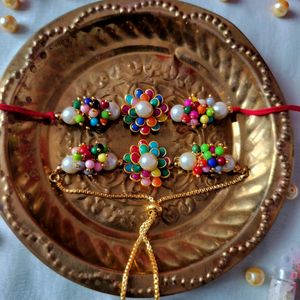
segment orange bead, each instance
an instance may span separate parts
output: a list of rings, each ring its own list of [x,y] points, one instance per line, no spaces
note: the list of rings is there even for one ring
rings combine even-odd
[[[160,187],[162,184],[162,182],[160,178],[158,177],[154,177],[152,180],[152,186],[158,188],[156,187]]]
[[[150,99],[150,98],[147,94],[143,93],[140,97],[140,100],[149,101]]]
[[[153,117],[149,117],[146,121],[146,124],[150,127],[154,127],[157,123],[157,122],[156,118],[152,116]]]
[[[5,30],[9,32],[13,33],[18,31],[18,24],[16,20],[13,16],[8,15],[4,17],[1,17],[0,20],[0,26]]]
[[[206,110],[206,106],[199,105],[197,108],[198,113],[201,115],[205,114]]]

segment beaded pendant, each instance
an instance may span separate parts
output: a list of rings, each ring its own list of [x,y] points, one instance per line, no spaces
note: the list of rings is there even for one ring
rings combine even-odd
[[[63,171],[69,174],[74,174],[80,172],[86,175],[95,175],[99,174],[103,170],[110,171],[116,168],[118,164],[118,159],[116,155],[110,151],[107,145],[98,143],[94,145],[89,145],[82,143],[77,147],[71,148],[71,154],[66,156],[62,161],[60,166]]]
[[[219,120],[223,119],[228,115],[229,109],[225,103],[221,101],[217,102],[211,97],[204,99],[199,99],[193,96],[189,98],[184,100],[184,105],[176,104],[178,105],[173,106],[170,112],[171,119],[175,122],[181,122],[193,127],[202,126],[202,128],[206,128],[210,124],[214,124],[215,120]]]
[[[166,148],[160,146],[156,141],[152,141],[148,143],[146,140],[140,140],[137,145],[132,145],[130,148],[130,152],[125,154],[123,158],[125,164],[124,167],[124,171],[128,174],[130,174],[130,179],[136,182],[140,182],[142,186],[148,186],[159,187],[163,184],[161,179],[168,178],[170,174],[169,168],[171,163],[171,159],[166,156],[167,152]]]
[[[143,90],[139,88],[135,90],[134,95],[129,94],[125,96],[125,100],[126,104],[121,107],[121,111],[123,116],[123,120],[125,124],[129,125],[130,130],[135,133],[139,133],[145,136],[149,135],[151,131],[152,132],[158,132],[162,126],[159,124],[165,122],[168,118],[167,114],[169,110],[168,104],[164,103],[163,97],[159,94],[155,94],[152,89]]]
[[[220,174],[224,172],[226,173],[234,170],[236,164],[235,161],[231,155],[225,153],[227,147],[220,143],[216,144],[206,144],[199,145],[194,143],[192,147],[191,152],[186,152],[181,155],[177,160],[178,166],[187,171],[192,171],[195,176],[199,177],[201,174],[218,173]]]
[[[79,97],[74,100],[72,106],[65,108],[62,112],[60,117],[66,124],[73,125],[77,124],[88,129],[99,129],[107,125],[109,120],[115,120],[119,118],[120,114],[120,107],[114,102],[110,102],[106,100],[100,100],[93,97],[89,98],[85,97]]]

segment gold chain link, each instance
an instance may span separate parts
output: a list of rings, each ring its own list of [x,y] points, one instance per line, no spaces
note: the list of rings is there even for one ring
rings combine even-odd
[[[148,194],[127,194],[125,193],[111,194],[83,189],[69,189],[63,186],[63,175],[57,170],[52,173],[49,177],[50,182],[54,184],[63,192],[71,194],[82,194],[90,196],[95,196],[108,199],[144,199],[150,201],[146,208],[148,212],[148,219],[140,226],[139,235],[132,248],[127,264],[123,273],[120,296],[120,300],[125,300],[128,283],[129,274],[138,250],[142,242],[145,244],[147,252],[151,265],[153,274],[154,294],[154,300],[160,300],[159,283],[159,274],[156,259],[150,242],[147,236],[148,231],[162,212],[162,208],[161,204],[172,200],[184,198],[198,195],[226,188],[232,185],[234,185],[244,180],[249,174],[247,167],[238,171],[239,176],[229,181],[222,183],[213,185],[187,192],[180,193],[162,197],[160,199],[156,200]]]

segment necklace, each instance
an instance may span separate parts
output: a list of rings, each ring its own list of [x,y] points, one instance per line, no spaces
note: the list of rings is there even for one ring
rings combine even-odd
[[[142,243],[145,244],[147,253],[152,267],[154,291],[154,299],[156,300],[160,299],[159,284],[159,273],[157,264],[153,249],[149,239],[148,239],[147,234],[152,225],[160,216],[163,210],[163,204],[174,200],[202,194],[223,189],[241,182],[250,175],[248,168],[241,168],[243,169],[237,170],[238,176],[231,180],[221,183],[186,192],[165,196],[155,200],[152,196],[145,194],[129,194],[123,193],[115,194],[111,194],[85,189],[68,189],[63,184],[64,175],[58,170],[56,170],[50,174],[49,181],[57,187],[62,192],[70,194],[81,194],[109,199],[132,199],[147,200],[146,208],[148,215],[148,217],[140,227],[138,237],[133,246],[130,255],[123,273],[122,283],[121,284],[120,299],[125,300],[129,275],[130,271],[138,250]]]

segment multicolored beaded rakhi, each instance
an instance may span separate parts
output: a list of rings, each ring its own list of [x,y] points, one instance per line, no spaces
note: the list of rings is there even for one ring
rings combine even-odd
[[[123,158],[125,164],[124,167],[124,171],[128,174],[130,174],[130,179],[137,182],[140,182],[142,186],[147,187],[151,185],[156,188],[160,187],[162,184],[162,179],[170,177],[170,171],[171,159],[166,156],[167,152],[166,148],[159,146],[158,142],[154,141],[149,142],[149,143],[145,140],[140,140],[137,145],[132,145],[130,148],[130,152],[125,154]]]
[[[130,130],[134,133],[139,133],[145,136],[149,135],[151,131],[152,132],[158,132],[162,126],[159,124],[165,122],[168,118],[167,114],[169,110],[168,104],[164,103],[163,97],[159,94],[157,94],[151,89],[146,89],[145,91],[139,88],[135,90],[134,95],[129,94],[125,96],[126,103],[121,107],[121,111],[123,116],[123,120],[125,124],[129,125]]]
[[[190,98],[184,100],[184,105],[178,104],[172,107],[170,113],[171,119],[175,122],[181,122],[193,127],[201,126],[206,129],[207,125],[215,123],[215,120],[220,120],[225,118],[232,109],[231,107],[220,101],[219,102],[215,102],[214,98],[210,97],[206,99],[199,99],[195,96],[191,96]]]
[[[195,143],[192,146],[191,152],[187,152],[183,153],[180,157],[175,158],[175,164],[183,169],[187,171],[192,171],[195,176],[199,177],[201,174],[218,173],[218,174],[231,172],[235,169],[236,163],[232,156],[225,152],[227,148],[224,144],[220,143],[212,144],[203,143],[201,146]]]
[[[120,115],[120,107],[115,102],[111,102],[106,100],[100,100],[94,97],[79,97],[74,100],[72,105],[64,109],[60,115],[58,113],[58,117],[68,125],[73,125],[77,124],[81,126],[86,129],[100,129],[108,124],[108,120],[117,120]]]

